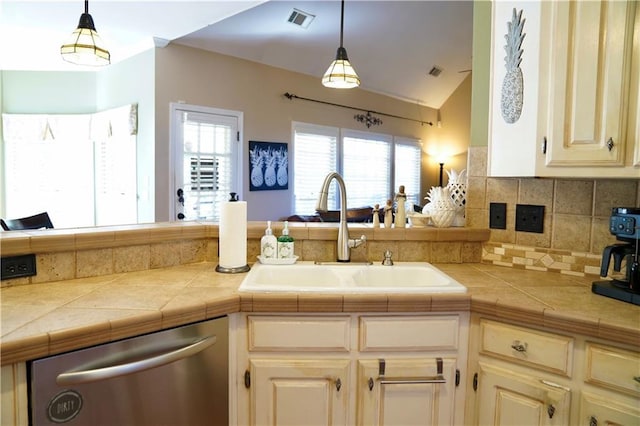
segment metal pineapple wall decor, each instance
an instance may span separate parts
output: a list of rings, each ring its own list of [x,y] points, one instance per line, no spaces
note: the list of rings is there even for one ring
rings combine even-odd
[[[502,86],[501,101],[501,110],[503,118],[506,122],[511,124],[516,122],[520,117],[523,105],[523,94],[524,84],[522,71],[520,67],[523,51],[521,47],[525,34],[523,30],[525,19],[522,19],[522,10],[518,13],[514,7],[511,22],[507,22],[507,34],[505,35],[506,43],[505,47],[506,55],[505,59],[506,73]]]

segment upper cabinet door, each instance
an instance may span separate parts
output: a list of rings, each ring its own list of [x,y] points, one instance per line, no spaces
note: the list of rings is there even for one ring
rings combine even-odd
[[[595,1],[581,0],[542,2],[503,1],[493,0],[492,5],[492,26],[488,155],[488,176],[523,177],[640,177],[640,8],[635,1],[599,0]]]
[[[544,110],[541,103],[546,102],[543,85],[546,80],[541,79],[540,64],[541,51],[547,32],[542,32],[543,10],[541,2],[501,1],[492,1],[492,22],[490,88],[490,104],[488,130],[488,176],[537,176],[538,163],[542,163],[542,156],[538,153],[542,137],[539,133],[540,116]]]
[[[548,128],[546,165],[551,166],[625,166],[630,79],[633,45],[633,32],[635,13],[635,1],[571,1],[553,2],[551,21],[552,31],[550,39]]]

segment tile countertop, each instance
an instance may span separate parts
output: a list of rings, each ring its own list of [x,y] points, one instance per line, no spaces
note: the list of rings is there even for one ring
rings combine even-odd
[[[246,274],[222,274],[215,272],[215,263],[198,263],[168,268],[46,283],[1,288],[0,354],[2,365],[37,358],[236,312],[437,312],[466,310],[534,326],[545,326],[561,332],[582,334],[640,347],[640,307],[591,293],[591,278],[575,277],[552,272],[529,271],[478,263],[452,264],[436,264],[439,268],[466,286],[469,293],[461,295],[334,295],[272,294],[238,294],[237,289]]]

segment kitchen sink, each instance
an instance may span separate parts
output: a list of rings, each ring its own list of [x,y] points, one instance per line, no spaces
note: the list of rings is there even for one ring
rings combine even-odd
[[[311,262],[299,262],[292,265],[268,265],[256,263],[244,279],[239,288],[240,292],[299,292],[354,293],[466,293],[465,287],[429,263],[421,262],[397,262],[391,266],[385,266],[378,264],[333,263],[327,264],[318,264]]]

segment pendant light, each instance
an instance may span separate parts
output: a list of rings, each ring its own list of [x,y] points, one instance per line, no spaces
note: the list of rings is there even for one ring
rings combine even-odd
[[[345,89],[357,87],[360,85],[360,80],[348,59],[346,50],[343,46],[344,7],[344,0],[342,0],[341,13],[340,40],[340,46],[337,50],[336,58],[331,64],[323,76],[322,83],[325,87]]]
[[[110,53],[103,44],[102,40],[96,31],[92,17],[88,12],[88,0],[85,0],[85,9],[79,20],[78,27],[61,47],[61,53],[62,57],[65,61],[79,65],[97,66],[101,66],[110,64]]]

